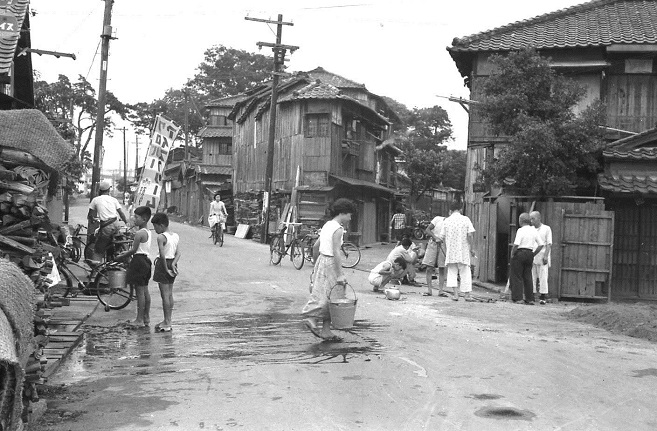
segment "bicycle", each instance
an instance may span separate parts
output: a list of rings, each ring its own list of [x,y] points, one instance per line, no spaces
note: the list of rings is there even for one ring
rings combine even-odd
[[[106,260],[102,263],[95,263],[88,259],[84,260],[85,266],[69,258],[74,252],[74,246],[68,246],[60,247],[60,253],[54,258],[60,274],[67,285],[63,297],[75,297],[79,294],[90,295],[96,295],[99,301],[103,304],[105,311],[116,310],[124,308],[136,297],[132,285],[118,284],[113,281],[117,278],[124,278],[125,273],[119,275],[114,273],[120,271],[124,272],[127,267],[127,262],[117,262],[113,260],[117,255],[125,251],[127,243],[132,243],[132,240],[118,240],[112,242],[106,253]],[[84,272],[86,281],[81,280],[69,266],[69,265],[77,268]]]
[[[305,259],[304,258],[304,247],[302,243],[298,238],[295,229],[303,224],[299,223],[286,222],[277,234],[272,235],[272,239],[270,245],[270,257],[272,265],[278,265],[281,261],[283,257],[289,254],[291,260],[295,268],[299,270],[303,267]],[[292,235],[292,238],[286,246],[285,241],[285,232],[288,226],[292,226],[294,232],[287,235]]]
[[[212,235],[211,236],[213,240],[213,244],[215,244],[215,246],[218,242],[221,248],[222,247],[224,242],[224,234],[222,222],[223,223],[225,222],[225,218],[219,217],[219,221],[214,224],[211,230],[212,231]]]
[[[361,252],[358,246],[351,242],[343,242],[341,247],[342,255],[342,267],[347,268],[353,268],[361,261]],[[313,245],[319,236],[317,230],[313,230],[312,232],[305,235],[301,242],[305,249],[305,259],[312,264],[316,263],[313,257],[312,249]]]

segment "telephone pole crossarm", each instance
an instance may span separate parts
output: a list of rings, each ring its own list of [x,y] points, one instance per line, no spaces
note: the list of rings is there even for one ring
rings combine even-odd
[[[266,23],[270,24],[285,25],[292,26],[295,24],[291,22],[283,22],[281,16],[282,15],[279,15],[279,19],[278,21],[263,19],[247,17],[245,17],[245,20]]]
[[[264,47],[263,46],[267,47],[271,47],[273,49],[281,49],[290,50],[291,53],[295,53],[293,52],[299,49],[299,47],[297,46],[288,45],[280,44],[276,44],[264,42],[257,42],[257,46],[260,48]]]

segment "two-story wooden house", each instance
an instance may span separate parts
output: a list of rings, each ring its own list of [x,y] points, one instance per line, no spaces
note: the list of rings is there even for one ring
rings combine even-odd
[[[308,224],[316,224],[323,216],[328,203],[339,197],[354,199],[358,207],[358,214],[354,215],[350,229],[353,238],[367,244],[380,240],[387,231],[387,226],[395,193],[395,156],[399,151],[392,145],[384,143],[390,134],[391,119],[397,116],[380,97],[368,91],[365,86],[318,68],[306,73],[300,73],[283,80],[279,87],[277,109],[272,190],[285,194],[297,188],[299,220]],[[268,141],[271,94],[271,85],[267,84],[244,95],[243,99],[237,102],[228,118],[234,120],[233,147],[233,188],[235,195],[264,191],[265,186],[266,154]]]
[[[470,91],[470,101],[481,101],[483,84],[492,71],[490,55],[507,53],[511,51],[531,47],[550,60],[552,67],[585,86],[587,90],[585,97],[575,109],[580,110],[599,98],[606,106],[606,126],[610,142],[653,127],[657,121],[657,28],[654,21],[657,14],[657,2],[637,0],[595,0],[462,38],[455,38],[448,50]],[[491,258],[504,254],[515,223],[506,204],[506,210],[492,215],[481,211],[483,202],[490,198],[490,191],[481,189],[475,165],[485,166],[507,143],[506,137],[492,135],[473,102],[470,106],[465,193],[466,210],[479,231],[489,230],[479,235],[479,241],[486,240],[485,236],[496,237],[503,243],[491,245]],[[502,257],[497,266],[497,276],[492,269],[486,277],[500,281],[505,279],[506,260]],[[497,228],[488,228],[492,216],[496,216]],[[486,255],[486,251],[478,244],[480,255]]]

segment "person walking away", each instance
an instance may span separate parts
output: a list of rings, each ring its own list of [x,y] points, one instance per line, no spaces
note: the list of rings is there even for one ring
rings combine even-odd
[[[319,255],[316,261],[312,277],[312,288],[309,300],[302,310],[303,324],[313,335],[328,341],[341,341],[340,337],[336,336],[330,329],[329,296],[332,290],[335,292],[336,297],[344,297],[346,280],[342,267],[341,248],[344,231],[343,225],[348,224],[356,210],[355,205],[349,199],[339,198],[329,208],[331,219],[322,226],[319,239]],[[321,330],[318,325],[318,320],[322,321]]]
[[[545,305],[548,292],[548,274],[551,263],[552,232],[550,227],[542,222],[540,212],[534,211],[530,213],[530,223],[537,231],[539,236],[544,244],[544,248],[537,253],[534,258],[532,269],[533,293],[536,293],[537,289],[536,283],[538,279],[538,290],[540,294],[539,300],[541,305]]]
[[[221,197],[219,193],[216,193],[213,198],[213,200],[210,205],[209,215],[209,219],[211,226],[211,230],[219,228],[221,229],[219,233],[221,236],[221,232],[225,230],[225,224],[228,215],[225,204],[221,201]]]
[[[414,264],[418,262],[417,252],[412,249],[413,244],[410,238],[406,236],[403,236],[400,244],[393,248],[387,257],[386,260],[390,262],[394,262],[399,257],[403,258],[406,262],[406,275],[408,280],[405,284],[412,286],[419,286],[420,284],[415,281],[415,277],[416,273]]]
[[[135,208],[133,216],[134,220],[134,225],[139,228],[135,235],[131,249],[117,256],[116,260],[120,261],[125,259],[130,256],[133,256],[129,264],[126,276],[126,282],[134,287],[137,298],[137,315],[135,320],[130,322],[130,326],[135,327],[149,326],[150,322],[150,312],[151,298],[148,289],[148,284],[151,277],[152,264],[148,256],[149,254],[151,242],[151,232],[147,228],[147,224],[151,217],[151,211],[149,207],[143,206]]]
[[[450,215],[444,221],[439,237],[445,244],[446,253],[445,262],[447,270],[446,287],[453,289],[453,295],[452,300],[459,301],[459,284],[458,279],[460,276],[460,290],[462,290],[466,301],[475,301],[471,298],[472,284],[472,276],[470,266],[470,258],[474,254],[473,243],[473,235],[475,230],[469,218],[461,214],[463,204],[459,201],[455,201],[450,204]]]
[[[172,310],[174,305],[173,294],[173,285],[178,272],[178,267],[177,265],[181,255],[179,247],[179,235],[169,231],[169,221],[168,216],[164,213],[156,213],[152,219],[153,226],[157,234],[158,253],[158,257],[155,261],[155,267],[153,276],[153,280],[158,283],[162,301],[164,320],[155,326],[156,332],[170,332],[172,329]]]
[[[445,218],[441,216],[435,216],[425,230],[425,232],[429,238],[424,258],[421,263],[426,266],[426,273],[427,291],[424,296],[433,296],[433,287],[432,285],[433,275],[436,269],[438,270],[438,296],[447,297],[447,295],[444,291],[445,281],[445,261],[446,251],[444,242],[440,238],[440,234]]]
[[[97,217],[100,221],[100,227],[95,239],[93,254],[93,260],[100,262],[104,259],[105,252],[111,243],[114,235],[119,229],[118,218],[120,217],[124,224],[127,224],[127,219],[120,204],[117,199],[109,195],[111,186],[109,182],[104,181],[99,184],[99,195],[93,198],[90,203],[87,217],[90,223],[93,223],[93,219]]]
[[[517,230],[511,253],[510,272],[510,284],[513,303],[522,303],[524,294],[524,303],[531,305],[535,305],[533,292],[532,269],[534,257],[543,249],[543,243],[536,229],[530,223],[530,217],[528,213],[522,213],[519,217],[519,222],[520,228]]]
[[[373,287],[373,291],[377,292],[384,289],[387,284],[394,281],[400,281],[404,276],[407,265],[406,261],[402,257],[398,257],[392,262],[385,259],[369,272],[368,280]]]
[[[392,217],[390,221],[391,233],[391,242],[396,241],[398,245],[402,238],[402,236],[406,228],[406,216],[401,207],[398,207]]]

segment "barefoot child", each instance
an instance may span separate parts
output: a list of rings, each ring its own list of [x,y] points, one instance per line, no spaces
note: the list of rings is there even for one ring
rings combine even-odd
[[[115,260],[122,260],[132,255],[133,257],[129,264],[126,276],[126,282],[134,287],[137,297],[137,315],[135,320],[130,322],[130,326],[137,327],[149,326],[150,320],[149,315],[151,300],[148,288],[148,284],[151,277],[151,262],[148,256],[151,243],[151,233],[146,227],[148,222],[151,217],[151,209],[145,206],[140,206],[134,210],[134,223],[139,229],[134,238],[133,244],[131,249],[117,256]]]
[[[171,318],[173,306],[173,293],[172,295],[173,284],[178,273],[177,264],[180,258],[180,251],[178,247],[179,235],[168,230],[169,221],[168,216],[164,213],[156,213],[152,219],[152,223],[157,234],[158,251],[158,257],[155,262],[155,267],[153,276],[153,280],[158,282],[162,300],[163,307],[164,321],[156,325],[155,330],[158,332],[171,332]]]

